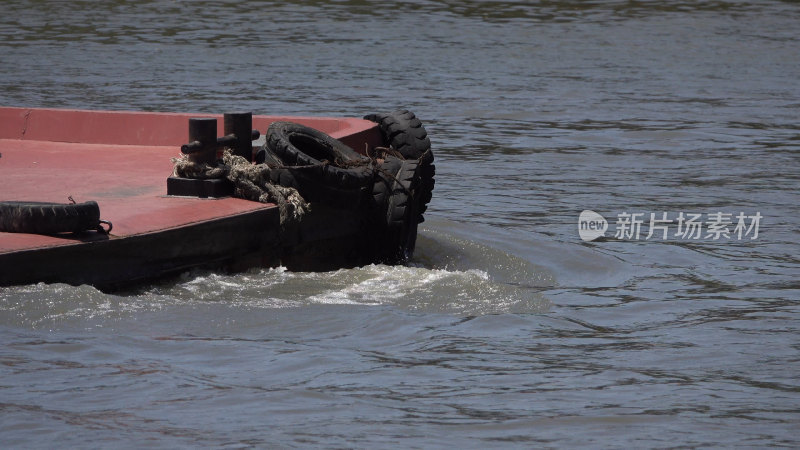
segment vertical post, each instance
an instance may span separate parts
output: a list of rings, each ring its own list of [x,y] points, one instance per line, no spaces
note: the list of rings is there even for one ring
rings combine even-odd
[[[224,136],[235,135],[235,142],[232,147],[234,154],[244,157],[249,161],[253,160],[252,137],[253,133],[252,126],[252,112],[233,112],[224,114]]]
[[[189,158],[194,162],[199,163],[206,163],[212,165],[216,162],[217,132],[217,118],[189,118],[189,142],[200,142],[201,146],[201,150],[189,154]]]

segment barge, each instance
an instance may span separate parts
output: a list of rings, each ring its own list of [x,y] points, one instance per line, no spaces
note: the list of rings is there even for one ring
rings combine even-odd
[[[0,108],[0,223],[8,225],[0,230],[0,286],[37,283],[89,284],[108,291],[198,268],[231,271],[283,265],[291,270],[329,270],[372,263],[404,263],[413,253],[417,228],[433,190],[434,161],[426,131],[414,114],[404,110],[355,118],[262,116],[236,112],[226,115],[15,108]],[[28,229],[8,229],[10,210],[43,204],[68,210],[72,204],[96,206],[101,222],[79,230],[35,232]],[[246,187],[256,183],[264,193],[278,188],[297,191],[307,204],[302,216],[266,195],[253,197]],[[178,174],[176,160],[218,170],[219,176]],[[247,162],[245,169],[262,174],[249,182],[232,176],[231,156]],[[341,161],[338,147],[360,154]],[[264,133],[264,145],[254,139]]]

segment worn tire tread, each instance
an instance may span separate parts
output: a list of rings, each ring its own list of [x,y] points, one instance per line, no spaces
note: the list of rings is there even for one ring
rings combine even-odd
[[[7,201],[0,203],[0,232],[7,232],[41,234],[54,234],[68,232],[75,233],[92,229],[98,229],[100,216],[98,203],[92,201],[75,204],[65,204],[41,202],[27,202]]]

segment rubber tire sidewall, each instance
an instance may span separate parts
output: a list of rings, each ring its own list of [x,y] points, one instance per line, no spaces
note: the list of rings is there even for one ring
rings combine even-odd
[[[271,153],[284,165],[276,171],[273,181],[285,186],[295,187],[303,198],[310,203],[324,203],[344,209],[354,209],[362,205],[372,186],[374,178],[374,168],[370,159],[358,153],[343,143],[316,129],[292,122],[275,122],[269,126],[265,149]],[[323,164],[321,160],[294,144],[300,141],[314,147],[314,153],[324,152],[329,159],[329,164]],[[361,164],[350,168],[338,167],[330,162],[337,157],[343,161]]]
[[[373,190],[373,199],[376,203],[374,218],[375,218],[372,241],[375,248],[377,262],[389,264],[406,263],[413,255],[416,239],[418,221],[414,220],[418,215],[418,203],[415,198],[419,183],[419,166],[417,161],[395,159],[395,161],[387,161],[382,166],[391,176],[383,175],[381,181],[377,181]],[[394,169],[389,172],[388,168]]]
[[[8,201],[0,203],[0,231],[5,232],[40,234],[55,234],[68,232],[75,233],[98,228],[100,218],[99,207],[97,203],[93,201],[75,204],[65,204],[41,202],[29,202]]]
[[[418,214],[416,219],[419,224],[424,221],[423,215],[427,208],[428,203],[432,200],[432,195],[435,185],[435,171],[434,158],[431,148],[431,144],[427,132],[422,123],[413,112],[404,109],[391,112],[365,115],[364,119],[372,121],[378,124],[385,144],[400,152],[405,158],[419,160],[420,164],[420,173],[421,183],[417,197],[417,204]]]
[[[371,183],[373,176],[370,160],[343,143],[316,129],[292,122],[273,122],[267,132],[266,147],[276,155],[285,166],[304,166],[321,165],[323,161],[297,147],[293,142],[302,139],[318,147],[316,149],[327,153],[329,164],[323,166],[320,183],[347,188],[358,188],[363,187]],[[342,161],[362,163],[363,166],[348,168],[337,167],[333,163],[333,159],[338,156]]]

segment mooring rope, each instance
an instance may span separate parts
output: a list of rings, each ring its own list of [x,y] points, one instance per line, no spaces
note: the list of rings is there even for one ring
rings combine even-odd
[[[179,177],[201,179],[213,179],[226,178],[234,184],[234,197],[265,203],[275,203],[279,208],[281,225],[285,225],[288,220],[299,220],[304,214],[310,210],[310,205],[306,202],[295,188],[281,186],[272,184],[269,175],[270,167],[265,164],[252,164],[246,158],[232,154],[231,150],[226,148],[223,153],[222,164],[212,166],[206,163],[197,163],[190,160],[187,155],[172,159],[174,166],[173,175]]]
[[[370,150],[368,146],[365,151],[367,158],[355,160],[343,160],[337,156],[333,162],[324,160],[317,164],[298,166],[272,165],[266,163],[253,164],[245,158],[234,154],[229,148],[224,149],[221,164],[196,163],[190,160],[187,155],[171,159],[174,165],[173,176],[197,179],[215,179],[226,178],[234,184],[234,197],[265,203],[274,203],[279,206],[281,225],[290,220],[300,220],[304,214],[310,210],[310,205],[306,202],[295,188],[280,186],[270,182],[270,170],[309,170],[330,165],[342,168],[353,168],[371,166],[374,174],[380,173],[397,183],[395,184],[413,199],[414,193],[407,189],[395,175],[380,167],[379,161],[389,155],[403,160],[407,159],[398,151],[390,147],[376,147]]]

